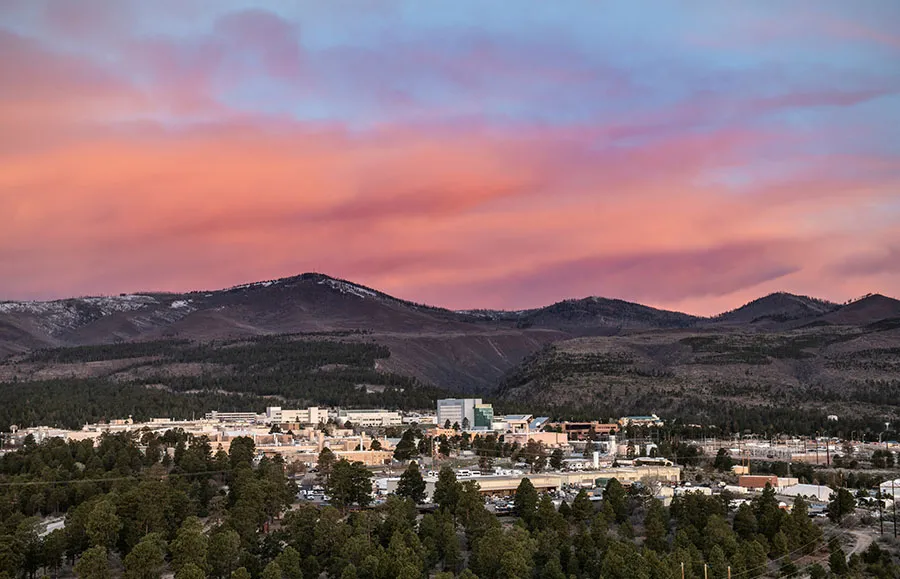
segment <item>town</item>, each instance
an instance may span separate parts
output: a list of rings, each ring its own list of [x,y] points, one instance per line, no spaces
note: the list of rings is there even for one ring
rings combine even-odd
[[[780,561],[782,571],[820,564],[831,552],[830,569],[841,569],[841,560],[860,567],[858,556],[882,557],[875,541],[895,538],[900,484],[897,471],[899,444],[893,440],[864,441],[822,438],[738,436],[718,438],[701,425],[688,425],[695,437],[676,434],[659,415],[623,416],[615,420],[573,422],[526,414],[495,415],[492,405],[477,398],[437,400],[433,412],[315,407],[296,409],[268,406],[261,412],[210,412],[191,420],[156,418],[137,423],[129,417],[67,430],[47,426],[11,427],[0,444],[0,479],[23,512],[44,513],[29,524],[35,545],[47,546],[57,536],[70,543],[83,522],[40,503],[57,495],[23,493],[34,484],[74,486],[111,484],[111,496],[117,496],[116,484],[148,484],[154,479],[179,487],[197,477],[227,492],[236,467],[245,464],[259,473],[281,472],[290,496],[282,495],[274,506],[262,503],[242,516],[256,521],[243,531],[229,516],[217,523],[211,506],[199,509],[210,518],[190,525],[229,525],[248,537],[287,533],[303,510],[338,509],[340,513],[386,508],[392,513],[398,496],[415,506],[421,526],[430,518],[461,508],[456,502],[469,495],[504,526],[520,518],[528,524],[541,501],[557,513],[597,513],[597,529],[615,522],[622,541],[632,535],[630,517],[645,511],[644,533],[650,532],[653,513],[669,511],[676,519],[698,509],[733,513],[736,530],[742,518],[766,505],[807,521],[802,537],[815,539],[815,548],[805,546],[799,559],[777,545],[779,533],[768,539],[772,569]],[[155,476],[152,470],[128,483],[114,483],[119,479],[56,480],[44,473],[40,481],[26,482],[9,476],[30,455],[59,451],[61,443],[78,452],[104,453],[125,443],[145,457],[126,459],[164,466]],[[108,468],[119,475],[136,472],[119,450]],[[88,577],[85,569],[88,552],[71,560],[76,575]],[[131,553],[117,563],[127,570],[136,565]],[[217,574],[213,562],[206,564],[212,576],[226,577],[237,568]],[[115,563],[115,558],[97,556],[101,566]],[[442,568],[455,569],[459,560],[451,557]],[[61,568],[56,555],[43,568]],[[730,559],[736,570],[745,565],[735,554]],[[710,555],[698,559],[723,566]],[[203,494],[196,499],[203,504],[212,498]],[[477,540],[470,556],[479,556]],[[576,562],[565,562],[565,568],[576,569]]]
[[[624,416],[613,422],[552,422],[550,418],[523,414],[495,416],[491,405],[478,398],[437,400],[436,412],[405,412],[382,409],[348,409],[309,407],[302,410],[268,406],[263,413],[210,411],[202,418],[184,421],[158,417],[142,423],[127,418],[86,425],[78,431],[45,427],[13,428],[5,435],[0,453],[53,438],[99,443],[103,436],[116,433],[159,434],[175,429],[193,439],[205,439],[213,450],[228,453],[234,439],[252,439],[256,460],[280,457],[300,484],[299,499],[328,502],[314,474],[324,451],[339,460],[362,464],[374,474],[372,490],[377,504],[398,488],[400,470],[412,459],[422,467],[426,484],[425,502],[430,502],[440,467],[451,466],[459,480],[477,480],[481,494],[494,499],[511,496],[526,477],[537,490],[553,493],[559,503],[585,488],[598,500],[607,481],[614,478],[624,485],[647,485],[666,507],[675,495],[686,492],[733,495],[739,505],[742,496],[758,492],[769,484],[785,502],[799,496],[811,501],[811,513],[823,514],[833,489],[825,484],[805,484],[789,470],[811,473],[809,466],[847,468],[867,457],[875,467],[893,468],[897,463],[898,441],[867,443],[830,438],[762,440],[755,436],[724,439],[709,437],[680,441],[676,449],[689,449],[689,457],[661,454],[653,436],[666,425],[658,415]],[[714,461],[717,467],[726,462],[728,477],[707,477],[703,484],[685,476],[685,468],[697,465],[704,456]],[[889,479],[869,488],[853,489],[857,496],[900,498],[900,480]],[[783,473],[752,473],[752,463],[785,465]]]

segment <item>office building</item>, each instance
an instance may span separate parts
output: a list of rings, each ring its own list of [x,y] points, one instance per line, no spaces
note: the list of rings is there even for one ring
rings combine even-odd
[[[257,421],[258,415],[253,412],[223,412],[213,411],[205,414],[205,419],[208,420],[223,422],[244,422],[253,423]]]
[[[336,417],[338,424],[342,425],[349,421],[352,425],[364,427],[393,426],[398,426],[402,424],[402,417],[398,412],[381,409],[361,409],[357,410],[339,410]]]
[[[492,405],[488,404],[476,404],[474,410],[474,418],[472,424],[475,429],[492,429],[494,415]]]
[[[493,410],[491,404],[484,404],[480,398],[464,399],[451,399],[437,400],[437,420],[438,426],[445,426],[448,422],[452,426],[456,425],[464,429],[491,429],[493,421]]]
[[[309,407],[305,409],[284,409],[280,407],[266,407],[266,418],[267,422],[278,424],[298,424],[315,425],[327,422],[328,418],[328,414],[327,410],[316,407]]]

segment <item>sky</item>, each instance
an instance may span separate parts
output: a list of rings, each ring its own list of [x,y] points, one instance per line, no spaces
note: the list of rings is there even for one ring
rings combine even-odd
[[[210,289],[316,271],[358,282],[407,299],[453,308],[527,308],[595,294],[705,315],[720,312],[777,290],[843,301],[872,291],[900,297],[900,3],[895,0],[622,1],[358,0],[251,2],[241,0],[0,0],[0,299],[44,299],[138,291]]]

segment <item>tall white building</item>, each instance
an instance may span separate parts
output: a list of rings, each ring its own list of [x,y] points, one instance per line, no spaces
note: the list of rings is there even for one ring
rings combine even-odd
[[[437,425],[443,427],[449,422],[450,426],[457,425],[462,428],[475,429],[491,429],[493,421],[493,410],[491,404],[483,404],[481,399],[471,398],[473,399],[442,399],[437,401]]]

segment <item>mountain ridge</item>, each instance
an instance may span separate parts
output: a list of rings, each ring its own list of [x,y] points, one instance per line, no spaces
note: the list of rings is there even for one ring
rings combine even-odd
[[[494,314],[499,315],[524,315],[571,302],[602,301],[636,305],[653,310],[678,314],[698,319],[718,319],[753,305],[759,302],[764,302],[776,297],[784,297],[836,307],[842,307],[860,302],[870,298],[882,298],[888,300],[899,301],[880,293],[870,293],[856,299],[840,304],[819,298],[782,291],[773,292],[725,312],[710,316],[706,316],[651,306],[621,298],[612,298],[595,295],[567,298],[542,306],[513,310],[489,308],[476,308],[452,309],[441,306],[422,303],[397,297],[377,289],[345,279],[318,272],[305,272],[297,275],[245,283],[215,289],[176,291],[153,290],[112,294],[74,296],[45,300],[22,300],[4,299],[0,300],[0,313],[4,304],[45,304],[78,300],[100,300],[140,296],[155,297],[179,296],[231,292],[255,288],[262,288],[308,280],[312,280],[324,283],[331,282],[350,287],[388,299],[422,308],[464,315]]]
[[[875,294],[842,306],[813,298],[784,293],[770,294],[720,316],[709,318],[655,308],[624,300],[596,297],[563,300],[543,307],[516,311],[492,310],[452,310],[405,300],[364,285],[318,273],[307,273],[289,277],[241,284],[218,290],[196,290],[181,293],[160,291],[42,301],[0,301],[0,359],[18,356],[37,349],[173,339],[207,342],[281,334],[360,333],[391,350],[392,356],[378,363],[386,370],[409,375],[438,386],[463,391],[490,391],[509,370],[549,344],[582,337],[626,336],[643,332],[718,331],[780,331],[807,325],[881,325],[888,329],[900,315],[900,301]]]

